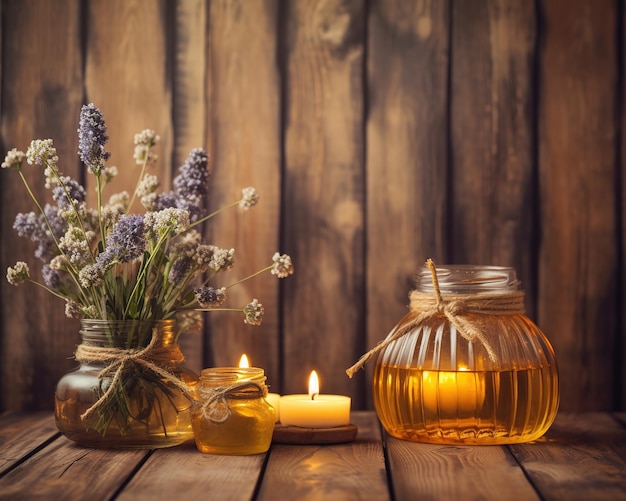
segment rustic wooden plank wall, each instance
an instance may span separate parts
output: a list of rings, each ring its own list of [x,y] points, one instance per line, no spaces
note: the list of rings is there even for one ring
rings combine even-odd
[[[428,256],[442,262],[514,265],[526,287],[528,314],[542,326],[556,347],[561,376],[563,410],[626,409],[626,319],[624,119],[624,7],[621,1],[507,0],[444,1],[398,0],[177,0],[0,0],[2,58],[0,68],[0,148],[2,156],[13,146],[26,149],[31,138],[53,138],[66,174],[84,176],[75,154],[80,104],[93,101],[103,112],[109,126],[111,161],[122,173],[113,189],[131,188],[136,171],[132,160],[132,134],[149,127],[160,135],[158,175],[167,186],[191,148],[201,146],[210,152],[213,171],[211,210],[237,198],[243,186],[255,186],[261,195],[260,205],[248,212],[231,211],[205,227],[207,237],[218,246],[237,248],[233,280],[261,268],[277,250],[292,255],[297,274],[281,282],[266,274],[229,295],[235,304],[257,296],[266,308],[264,323],[260,328],[245,326],[238,315],[205,314],[205,331],[182,340],[190,366],[235,365],[243,352],[266,370],[273,392],[304,392],[310,369],[320,372],[322,391],[352,395],[355,409],[369,406],[369,368],[350,381],[343,372],[364,351],[380,340],[404,313],[413,275]],[[0,287],[0,409],[51,408],[55,381],[74,365],[70,358],[78,339],[77,323],[65,320],[61,303],[30,287],[13,288],[3,281]],[[1,269],[32,254],[33,248],[11,229],[15,213],[33,210],[13,171],[0,171]],[[39,195],[45,195],[40,175],[28,173]]]

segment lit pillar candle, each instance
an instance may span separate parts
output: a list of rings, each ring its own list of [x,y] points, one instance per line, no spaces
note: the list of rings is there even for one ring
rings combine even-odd
[[[458,371],[424,371],[422,379],[422,400],[425,408],[430,411],[439,413],[441,417],[448,418],[469,415],[474,416],[483,403],[485,398],[484,376],[480,373],[470,371],[464,367],[460,367]]]
[[[280,401],[280,419],[282,424],[307,428],[331,428],[350,424],[350,411],[351,401],[350,397],[342,395],[330,395],[320,394],[317,373],[313,370],[309,379],[309,394],[284,395]]]
[[[266,399],[273,408],[275,413],[275,417],[276,417],[275,421],[278,422],[280,421],[280,395],[277,393],[267,393]],[[239,367],[242,368],[249,368],[249,361],[247,356],[244,352],[240,358]]]

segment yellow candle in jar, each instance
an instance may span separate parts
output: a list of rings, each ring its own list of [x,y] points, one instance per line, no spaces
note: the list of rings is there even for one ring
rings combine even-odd
[[[271,406],[274,410],[275,416],[275,422],[280,422],[280,395],[277,393],[267,393],[266,399]],[[249,359],[245,353],[240,357],[239,368],[249,368]]]
[[[462,415],[475,415],[477,410],[482,406],[485,396],[484,374],[470,371],[465,367],[459,367],[458,371],[422,371],[422,401],[425,408],[430,411],[437,412],[444,417],[452,417]]]

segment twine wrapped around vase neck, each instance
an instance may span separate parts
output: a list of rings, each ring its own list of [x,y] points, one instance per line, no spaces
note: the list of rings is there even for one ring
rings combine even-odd
[[[265,379],[264,377],[262,383],[249,380],[237,382],[229,385],[210,388],[199,386],[197,391],[200,397],[200,405],[203,417],[214,423],[219,424],[226,422],[231,417],[231,412],[229,400],[252,400],[267,397],[268,389],[264,383]]]
[[[161,346],[160,330],[156,326],[152,331],[152,337],[150,342],[145,348],[137,349],[125,349],[113,347],[96,346],[82,343],[78,346],[75,355],[75,359],[82,363],[102,362],[108,365],[98,373],[98,379],[112,375],[112,382],[98,400],[81,415],[82,421],[86,420],[112,397],[120,384],[123,384],[122,376],[127,368],[131,364],[139,365],[172,384],[191,400],[190,389],[183,381],[160,365],[168,363],[175,364],[183,362],[184,357],[178,345]]]
[[[485,326],[481,319],[475,315],[470,319],[466,314],[496,315],[513,315],[524,314],[524,291],[516,291],[505,293],[450,294],[442,295],[438,282],[436,268],[432,259],[428,259],[426,263],[431,272],[434,293],[426,293],[414,290],[410,294],[410,311],[416,314],[411,320],[401,326],[395,328],[386,339],[380,342],[372,349],[363,355],[353,366],[345,371],[350,378],[370,360],[389,345],[412,331],[425,321],[437,316],[444,316],[467,341],[473,342],[478,341],[483,346],[491,361],[497,361],[497,356],[491,344],[485,335]]]

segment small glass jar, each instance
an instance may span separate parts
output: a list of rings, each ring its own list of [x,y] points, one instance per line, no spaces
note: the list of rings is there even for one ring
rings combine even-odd
[[[536,439],[546,432],[554,420],[559,405],[558,373],[553,349],[542,331],[524,314],[523,305],[524,296],[513,268],[488,266],[465,266],[459,265],[436,267],[430,265],[417,276],[417,289],[411,293],[411,310],[395,327],[388,336],[392,341],[378,353],[373,376],[373,401],[379,418],[390,436],[411,441],[450,444],[508,444],[528,442]]]
[[[170,447],[193,440],[190,413],[193,401],[193,387],[197,381],[197,375],[182,364],[183,357],[176,339],[176,324],[175,320],[147,321],[82,319],[81,326],[82,343],[77,352],[77,359],[81,359],[80,348],[96,348],[81,363],[77,369],[63,376],[58,382],[55,395],[55,418],[58,429],[68,438],[82,446],[97,448],[115,448],[146,449]],[[154,335],[157,336],[149,353],[142,357],[142,363],[132,362],[122,367],[96,350],[113,349],[133,353],[144,351]],[[117,390],[99,402],[110,388],[117,374]],[[177,381],[184,383],[184,388],[176,386]]]
[[[224,367],[202,369],[197,388],[197,403],[192,407],[191,418],[197,448],[201,453],[239,455],[263,453],[267,451],[271,444],[275,421],[275,411],[265,398],[267,394],[264,371],[260,368],[245,368]]]

